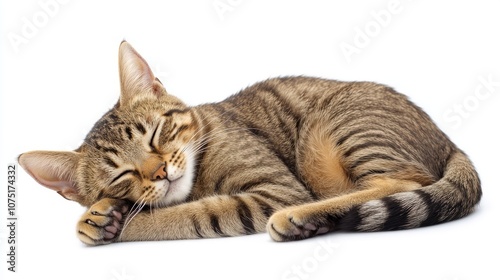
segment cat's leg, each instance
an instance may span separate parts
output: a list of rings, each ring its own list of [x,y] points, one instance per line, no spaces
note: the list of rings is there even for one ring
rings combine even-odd
[[[83,214],[77,225],[77,234],[80,240],[86,244],[91,245],[95,245],[108,244],[114,242],[117,238],[122,226],[123,217],[127,212],[129,207],[126,201],[117,199],[104,198],[93,205]]]
[[[304,203],[305,190],[301,192],[285,186],[267,186],[267,190],[272,188],[275,192],[265,191],[265,187],[255,189],[254,191],[235,195],[223,195],[208,197],[199,200],[165,208],[155,209],[138,213],[122,231],[119,241],[158,240],[209,238],[228,236],[237,236],[265,232],[268,218],[276,211],[295,204]],[[313,201],[309,198],[306,202]]]
[[[396,193],[414,190],[422,186],[416,182],[387,178],[374,178],[367,182],[365,189],[336,197],[298,206],[283,209],[272,215],[266,228],[274,241],[284,241],[299,240],[334,230],[334,225],[330,218],[333,217],[340,217],[353,207],[369,201],[379,199]]]

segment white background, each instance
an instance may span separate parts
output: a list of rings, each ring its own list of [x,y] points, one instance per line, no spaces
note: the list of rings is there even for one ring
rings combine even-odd
[[[500,6],[497,1],[390,1],[256,1],[234,0],[175,1],[97,1],[13,0],[0,2],[1,54],[0,62],[1,150],[1,237],[0,278],[5,279],[102,279],[110,280],[153,279],[430,279],[442,280],[500,279],[498,267],[499,238],[498,223],[500,211],[498,180],[500,100]],[[7,271],[6,182],[7,164],[15,162],[17,154],[34,149],[69,150],[77,148],[95,121],[116,102],[119,93],[117,58],[118,45],[125,37],[148,61],[169,92],[182,98],[189,104],[218,101],[259,80],[282,75],[305,75],[344,80],[369,80],[387,84],[408,95],[431,116],[438,124],[474,161],[483,182],[484,197],[477,211],[467,218],[443,225],[413,230],[364,234],[356,233],[336,233],[300,242],[280,244],[272,242],[267,234],[223,239],[126,243],[94,248],[82,245],[75,236],[75,225],[84,208],[40,186],[23,171],[19,170],[17,181],[18,244],[16,273]],[[485,88],[483,80],[490,80],[494,83]]]

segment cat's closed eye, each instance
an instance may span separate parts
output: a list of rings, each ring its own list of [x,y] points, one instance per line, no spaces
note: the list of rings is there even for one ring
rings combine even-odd
[[[121,179],[127,175],[136,175],[134,174],[138,172],[134,170],[126,170],[124,171],[111,180],[110,185],[111,185]]]
[[[158,151],[158,147],[154,144],[157,143],[159,142],[157,141],[159,140],[155,139],[157,135],[158,130],[161,126],[161,124],[158,124],[154,129],[149,142],[149,147],[151,148],[152,152],[156,152]],[[160,134],[159,132],[158,134]]]

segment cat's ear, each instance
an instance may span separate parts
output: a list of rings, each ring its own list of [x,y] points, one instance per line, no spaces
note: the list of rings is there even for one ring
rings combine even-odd
[[[119,104],[121,106],[134,103],[135,101],[146,98],[157,98],[167,93],[160,81],[154,77],[154,75],[147,63],[131,45],[128,42],[124,41],[120,44],[119,53],[119,68],[120,76],[121,94]]]
[[[55,191],[67,199],[82,203],[83,200],[77,189],[75,180],[78,163],[80,158],[80,154],[76,152],[35,151],[33,151],[19,155],[18,161],[23,168],[39,183],[44,186]]]

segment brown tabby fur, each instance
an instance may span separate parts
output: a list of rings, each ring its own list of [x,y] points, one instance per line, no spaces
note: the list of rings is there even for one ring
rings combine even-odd
[[[77,224],[78,237],[84,242],[92,245],[123,241],[181,239],[244,235],[267,231],[275,241],[297,240],[337,230],[370,231],[402,229],[430,225],[457,219],[470,213],[481,198],[480,180],[472,164],[464,153],[456,147],[422,110],[391,88],[371,82],[343,82],[305,77],[276,78],[255,84],[219,103],[189,107],[166,91],[153,74],[145,61],[127,42],[122,42],[119,53],[121,90],[120,101],[97,122],[80,147],[74,152],[55,152],[37,151],[21,154],[19,163],[40,183],[89,208]]]

